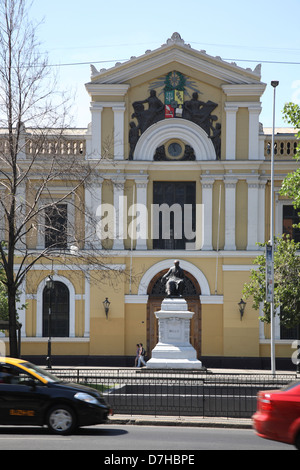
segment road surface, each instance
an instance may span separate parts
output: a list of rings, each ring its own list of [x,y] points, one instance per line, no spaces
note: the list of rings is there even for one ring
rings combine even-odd
[[[69,436],[57,436],[49,434],[47,428],[15,427],[0,426],[0,451],[7,450],[97,450],[101,451],[98,464],[106,458],[113,459],[111,450],[117,455],[137,456],[140,460],[135,463],[152,464],[160,462],[148,462],[149,455],[164,455],[178,453],[192,455],[196,459],[200,457],[198,451],[205,450],[296,450],[293,446],[260,438],[250,429],[235,429],[159,426],[119,425],[114,424],[110,424],[81,428],[76,434]],[[152,452],[140,452],[144,450]]]

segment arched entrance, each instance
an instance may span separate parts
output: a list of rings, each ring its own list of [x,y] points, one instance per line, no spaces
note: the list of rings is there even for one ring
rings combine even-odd
[[[54,288],[52,292],[50,292],[46,285],[43,290],[43,337],[48,336],[49,330],[48,331],[49,313],[49,307],[51,304],[51,335],[54,337],[69,337],[69,324],[70,320],[69,315],[69,307],[70,301],[69,290],[67,286],[63,283],[55,280],[54,284]]]
[[[162,276],[168,271],[168,269],[164,269],[154,276],[148,286],[147,323],[147,345],[148,357],[151,357],[151,352],[157,343],[158,341],[158,322],[155,315],[155,311],[159,311],[161,308],[161,303],[165,296],[164,286],[161,281]],[[201,355],[201,311],[200,296],[201,292],[200,287],[196,279],[189,272],[185,271],[186,281],[183,295],[188,304],[188,309],[194,313],[191,323],[190,332],[190,342],[197,352],[197,358],[200,359]]]

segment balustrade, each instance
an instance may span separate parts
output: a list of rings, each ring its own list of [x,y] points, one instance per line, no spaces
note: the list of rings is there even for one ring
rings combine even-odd
[[[26,157],[29,158],[46,155],[72,155],[85,156],[86,152],[86,143],[85,139],[71,138],[66,137],[62,137],[57,139],[54,138],[50,139],[41,138],[31,139],[26,139],[25,147],[26,153]],[[0,155],[9,155],[9,143],[6,137],[0,137]]]
[[[291,159],[295,156],[297,152],[298,142],[294,135],[290,136],[275,136],[274,141],[274,159],[278,160],[279,159],[287,160]],[[267,136],[264,143],[264,155],[266,159],[271,159],[271,152],[272,140],[271,136]]]
[[[26,145],[25,145],[27,159],[37,155],[41,156],[46,155],[77,155],[86,156],[86,142],[85,138],[72,137],[66,136],[67,137],[62,136],[57,138],[26,138]],[[298,142],[294,134],[286,135],[285,134],[275,136],[274,143],[274,158],[277,160],[290,160],[296,155],[298,147]],[[271,135],[266,135],[264,141],[264,156],[267,161],[271,158],[271,150],[272,140]],[[9,155],[9,144],[6,136],[4,135],[0,137],[0,155]]]
[[[26,145],[26,153],[27,157],[35,155],[80,155],[84,156],[86,151],[86,145],[84,139],[75,139],[61,138],[59,139],[54,139],[48,140],[46,139],[41,142],[38,140],[35,141],[31,139],[27,140]]]

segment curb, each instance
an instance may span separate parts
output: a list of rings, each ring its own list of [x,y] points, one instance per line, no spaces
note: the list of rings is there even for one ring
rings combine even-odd
[[[203,427],[226,428],[253,429],[252,419],[219,418],[213,419],[215,418],[184,417],[180,418],[168,417],[142,416],[127,416],[118,415],[109,417],[108,424],[134,425],[155,426],[171,426],[194,427]]]

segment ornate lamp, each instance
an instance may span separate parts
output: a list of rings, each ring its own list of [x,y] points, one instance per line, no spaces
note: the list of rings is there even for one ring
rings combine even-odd
[[[110,302],[107,297],[104,302],[103,300],[104,311],[105,309],[106,318],[108,318],[108,314],[110,305]]]
[[[53,279],[51,275],[49,275],[46,280],[46,287],[50,290],[52,290],[54,287],[54,283]]]
[[[243,301],[243,300],[242,298],[238,304],[239,308],[239,310],[241,319],[241,321],[243,317],[246,304],[247,303]]]

